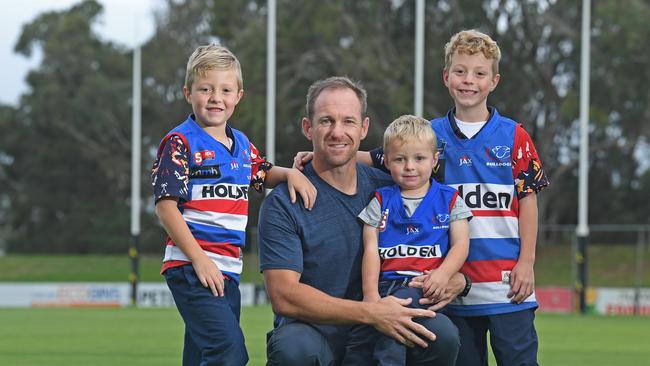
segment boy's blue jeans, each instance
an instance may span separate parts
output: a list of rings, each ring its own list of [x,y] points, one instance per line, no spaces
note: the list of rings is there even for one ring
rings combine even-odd
[[[164,275],[175,301],[177,308],[185,323],[185,335],[183,355],[183,366],[191,366],[220,365],[229,366],[238,366],[245,365],[248,361],[248,357],[244,342],[244,337],[239,324],[240,310],[240,295],[238,284],[234,281],[227,278],[224,282],[225,295],[221,297],[214,296],[209,288],[205,288],[200,282],[191,264],[167,269]]]
[[[430,342],[427,348],[415,346],[407,353],[407,347],[391,337],[383,334],[371,327],[363,325],[354,327],[347,344],[343,366],[377,365],[384,366],[425,365],[454,366],[460,345],[458,330],[445,314],[437,313],[434,318],[417,318],[413,320],[424,325],[435,334],[437,338],[434,342]],[[422,296],[422,290],[408,287],[408,279],[396,281],[382,281],[379,285],[379,292],[382,297],[393,296],[400,298],[412,298],[410,308],[428,308],[419,304],[419,300]]]

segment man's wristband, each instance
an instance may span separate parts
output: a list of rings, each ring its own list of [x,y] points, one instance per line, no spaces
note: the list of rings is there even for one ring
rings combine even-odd
[[[463,273],[464,278],[466,283],[464,288],[462,292],[457,296],[459,297],[463,297],[467,296],[472,286],[472,284],[471,280],[468,275],[467,275]]]

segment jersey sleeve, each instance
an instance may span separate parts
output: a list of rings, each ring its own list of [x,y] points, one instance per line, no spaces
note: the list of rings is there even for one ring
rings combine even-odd
[[[456,193],[451,203],[450,214],[450,222],[463,219],[471,219],[473,216],[471,209],[467,206],[461,196],[457,193]]]
[[[384,152],[383,147],[379,147],[369,151],[369,153],[373,163],[372,167],[383,171],[387,173],[390,173],[388,169],[386,167],[384,163],[384,159],[385,155]]]
[[[513,176],[518,198],[521,199],[532,193],[537,193],[550,184],[549,180],[544,170],[532,140],[528,133],[524,130],[522,126],[518,124],[515,134],[514,152],[512,155],[512,160]]]
[[[375,194],[369,203],[361,212],[358,217],[361,221],[366,224],[374,227],[379,228],[381,224],[381,204],[378,198]]]
[[[189,198],[188,184],[189,178],[189,152],[187,148],[180,137],[175,135],[167,139],[163,147],[161,152],[154,163],[151,175],[155,202],[167,197],[187,201]]]
[[[266,177],[267,172],[271,169],[273,165],[267,161],[265,157],[260,156],[259,150],[258,150],[251,141],[250,145],[251,173],[251,185],[256,191],[261,192],[264,188],[264,184]]]

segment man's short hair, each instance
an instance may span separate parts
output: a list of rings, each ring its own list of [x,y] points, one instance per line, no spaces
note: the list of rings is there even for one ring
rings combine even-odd
[[[243,89],[243,81],[241,67],[237,57],[226,47],[214,44],[198,46],[188,59],[185,80],[185,86],[190,90],[197,74],[203,77],[208,70],[235,70],[239,90]]]
[[[306,113],[309,120],[313,120],[314,106],[315,102],[318,97],[324,90],[343,89],[351,89],[357,96],[361,105],[361,117],[365,117],[367,108],[367,92],[359,81],[353,81],[345,76],[334,76],[326,79],[322,79],[315,82],[309,87],[306,99]]]
[[[403,143],[415,139],[423,141],[430,144],[434,153],[437,151],[437,141],[435,133],[432,128],[429,121],[423,118],[410,115],[402,115],[393,121],[387,128],[384,133],[383,144],[384,152],[388,153],[390,143],[397,141]]]
[[[453,35],[445,46],[445,70],[449,69],[451,65],[452,57],[454,53],[472,55],[480,53],[486,58],[493,61],[492,70],[495,75],[498,74],[501,52],[496,42],[489,36],[477,30],[471,29],[461,31]]]

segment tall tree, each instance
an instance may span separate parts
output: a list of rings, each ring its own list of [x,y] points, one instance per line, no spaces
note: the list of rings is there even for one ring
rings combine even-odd
[[[116,250],[128,227],[128,208],[125,204],[129,185],[130,147],[130,64],[127,52],[110,43],[101,41],[90,27],[102,11],[101,5],[92,0],[87,0],[64,11],[43,13],[24,27],[14,50],[29,57],[37,47],[42,53],[41,65],[29,72],[27,79],[30,91],[21,98],[16,117],[11,123],[17,143],[13,143],[7,153],[13,160],[6,170],[10,180],[11,197],[9,219],[15,235],[9,239],[9,249],[15,252],[34,251],[62,252],[67,251],[80,252]]]

